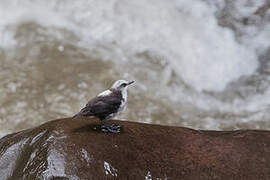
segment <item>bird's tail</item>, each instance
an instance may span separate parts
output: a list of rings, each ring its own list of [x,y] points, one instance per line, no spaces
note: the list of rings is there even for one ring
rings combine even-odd
[[[82,114],[79,113],[75,114],[72,118],[72,119],[82,116],[80,115]]]

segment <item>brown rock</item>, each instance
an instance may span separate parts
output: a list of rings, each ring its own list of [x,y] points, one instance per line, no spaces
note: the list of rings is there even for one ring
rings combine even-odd
[[[10,179],[15,180],[23,179],[27,180],[36,179],[78,179],[82,180],[93,179],[127,179],[131,180],[150,179],[188,179],[192,180],[209,179],[241,179],[245,180],[270,179],[270,132],[250,130],[224,132],[220,131],[197,131],[187,128],[162,126],[120,121],[114,122],[123,126],[122,130],[120,134],[115,134],[101,133],[100,128],[99,121],[95,119],[71,119],[67,118],[49,122],[38,127],[6,136],[0,140],[0,180]]]

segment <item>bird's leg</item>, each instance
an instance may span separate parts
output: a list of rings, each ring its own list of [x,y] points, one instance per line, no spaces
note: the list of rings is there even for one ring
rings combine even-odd
[[[120,126],[118,125],[111,124],[113,125],[108,124],[105,120],[102,120],[101,123],[101,130],[104,132],[116,133],[120,133]]]

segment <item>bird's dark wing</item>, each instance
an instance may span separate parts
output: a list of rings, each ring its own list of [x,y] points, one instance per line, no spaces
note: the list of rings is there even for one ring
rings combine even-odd
[[[102,97],[97,97],[88,102],[84,108],[77,114],[80,116],[95,116],[101,118],[99,119],[103,119],[107,116],[117,111],[121,104],[121,98],[118,97],[120,96],[106,96]]]

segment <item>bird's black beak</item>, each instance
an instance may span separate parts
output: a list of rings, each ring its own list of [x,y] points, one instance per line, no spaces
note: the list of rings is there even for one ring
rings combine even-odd
[[[134,83],[136,81],[131,81],[126,84],[129,85],[130,85]]]

